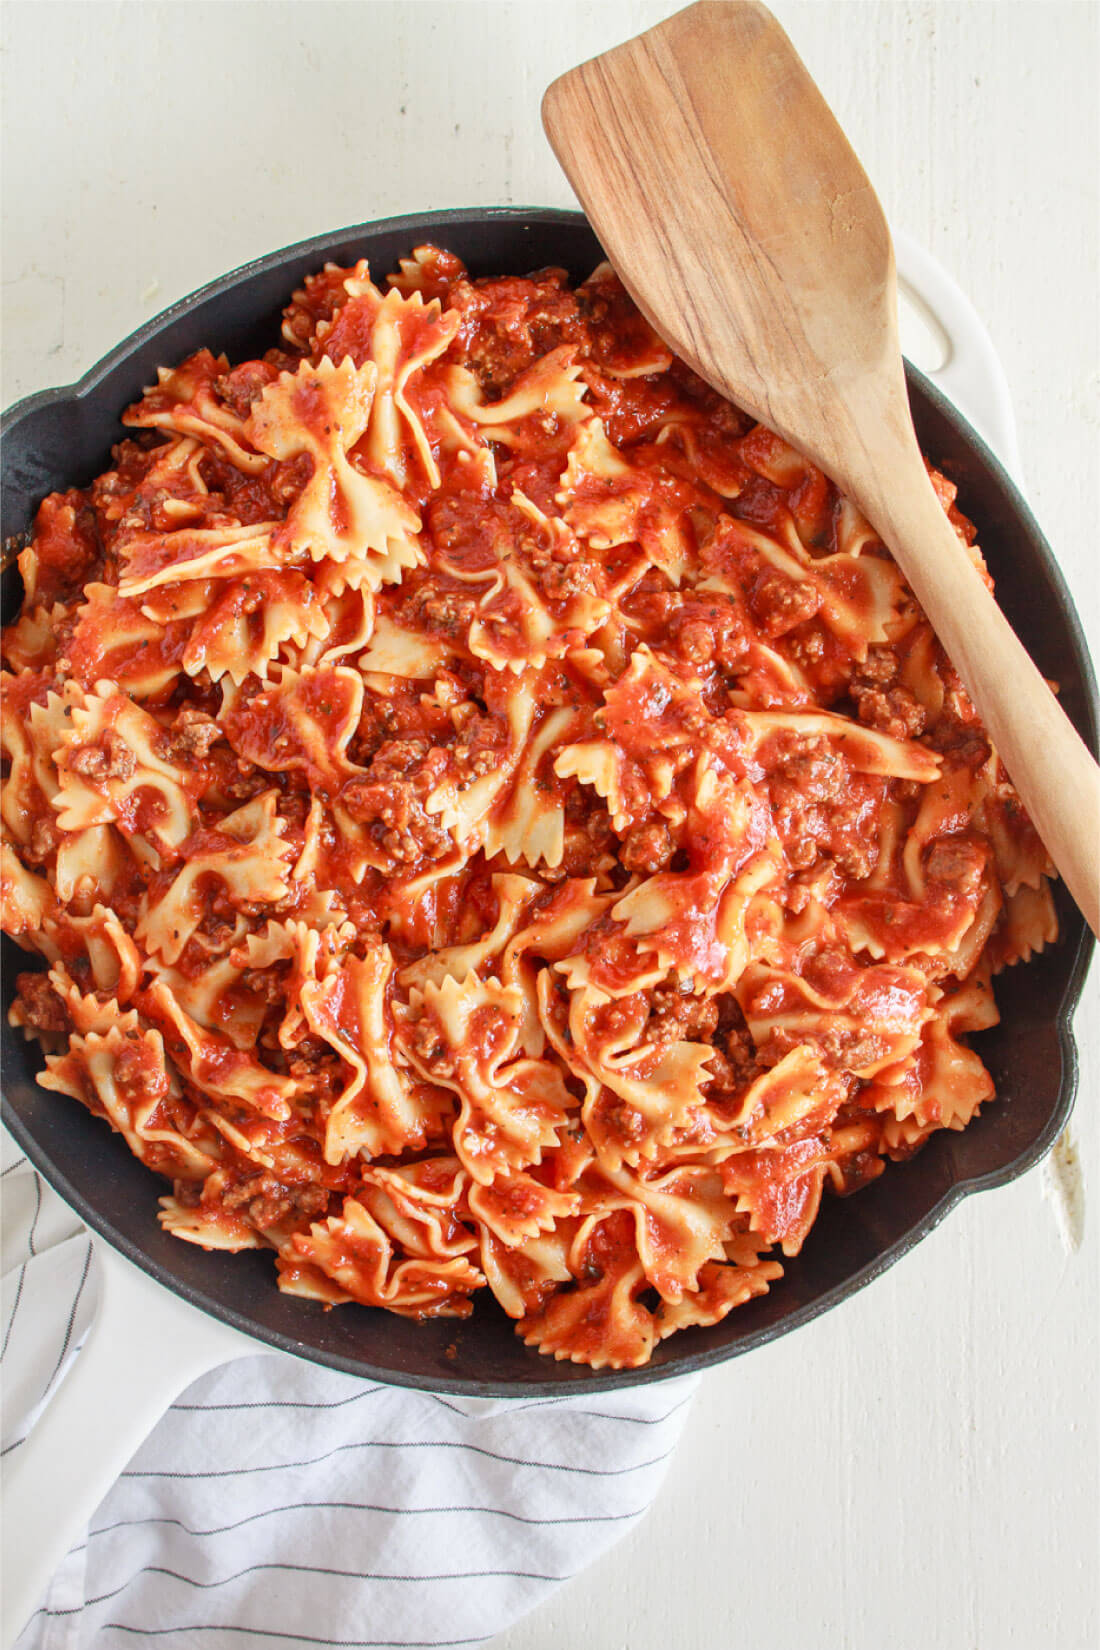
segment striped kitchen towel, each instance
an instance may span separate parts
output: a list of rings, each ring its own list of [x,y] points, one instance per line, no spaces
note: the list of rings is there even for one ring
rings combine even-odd
[[[367,1383],[277,1353],[238,1360],[200,1379],[172,1406],[97,1510],[87,1534],[62,1563],[17,1650],[132,1650],[136,1644],[171,1650],[286,1650],[295,1645],[381,1650],[481,1644],[510,1625],[632,1528],[653,1500],[686,1418],[695,1376],[621,1393],[487,1405]],[[11,1455],[74,1360],[94,1311],[95,1273],[91,1243],[75,1216],[3,1136],[3,1452]]]

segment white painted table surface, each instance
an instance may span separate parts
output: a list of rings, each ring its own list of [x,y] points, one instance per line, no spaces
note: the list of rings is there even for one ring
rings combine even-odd
[[[1064,1252],[1038,1170],[1004,1190],[971,1199],[885,1278],[809,1328],[707,1375],[662,1494],[648,1519],[606,1559],[492,1644],[495,1650],[915,1650],[1078,1650],[1097,1641],[1098,1251],[1093,1222],[1078,1253]],[[549,78],[676,10],[663,2],[249,3],[62,3],[16,0],[4,9],[4,400],[77,376],[136,324],[215,275],[268,250],[324,230],[404,210],[483,203],[572,204],[538,126],[538,97]],[[774,6],[854,142],[893,220],[941,258],[986,317],[1014,393],[1029,495],[1060,558],[1094,646],[1098,644],[1097,121],[1100,12],[1095,4],[998,0],[972,4],[775,0]],[[1099,1016],[1095,991],[1077,1018],[1083,1076],[1076,1122],[1088,1186],[1097,1187]]]

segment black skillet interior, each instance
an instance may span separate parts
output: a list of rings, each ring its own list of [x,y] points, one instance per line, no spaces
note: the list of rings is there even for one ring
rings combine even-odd
[[[486,1396],[549,1396],[614,1388],[692,1371],[736,1355],[801,1325],[877,1275],[919,1240],[969,1191],[1004,1183],[1034,1164],[1054,1140],[1069,1112],[1077,1078],[1070,1024],[1092,945],[1083,920],[1060,892],[1061,940],[1041,957],[1000,977],[997,992],[1003,1022],[978,1042],[1001,1096],[964,1134],[940,1134],[923,1152],[848,1201],[828,1199],[807,1245],[769,1295],[737,1310],[719,1326],[684,1332],[661,1344],[645,1370],[596,1372],[547,1359],[522,1344],[494,1302],[480,1301],[472,1320],[414,1323],[371,1309],[324,1309],[277,1292],[271,1260],[260,1252],[210,1255],[163,1234],[155,1219],[158,1184],[115,1135],[76,1104],[37,1088],[38,1049],[3,1024],[4,1118],[37,1167],[95,1230],[178,1295],[277,1348],[362,1376],[441,1391]],[[331,260],[346,265],[365,255],[379,278],[416,244],[430,239],[462,256],[474,275],[517,274],[555,264],[582,279],[602,256],[595,236],[581,214],[507,208],[436,213],[350,228],[262,258],[178,304],[133,335],[76,386],[37,395],[11,411],[3,426],[3,535],[24,533],[41,496],[58,487],[86,484],[105,468],[121,430],[119,414],[166,365],[205,345],[237,361],[259,354],[277,340],[279,312],[305,274]],[[1059,681],[1065,709],[1096,749],[1096,692],[1081,629],[1049,549],[1022,500],[988,450],[927,380],[910,368],[910,393],[920,442],[933,461],[959,484],[961,507],[976,522],[1002,605],[1045,674]],[[26,956],[5,940],[4,1009]],[[6,575],[3,614],[9,620],[20,602],[17,574]]]

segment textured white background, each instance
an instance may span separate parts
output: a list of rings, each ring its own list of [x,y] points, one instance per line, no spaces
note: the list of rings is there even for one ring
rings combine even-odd
[[[720,1650],[737,1642],[761,1650],[1072,1650],[1097,1643],[1097,1246],[1091,1221],[1080,1253],[1065,1255],[1038,1174],[969,1202],[882,1281],[809,1329],[707,1376],[662,1496],[647,1522],[608,1558],[495,1643],[492,1650]],[[4,10],[3,400],[77,376],[140,321],[223,270],[299,237],[397,211],[493,202],[571,203],[538,126],[538,95],[550,77],[675,10],[665,3],[462,0],[348,4],[246,0],[106,3],[17,0]],[[776,9],[861,154],[893,220],[940,256],[986,316],[1015,396],[1028,491],[1066,572],[1096,649],[1098,480],[1098,87],[1100,10],[1088,0],[978,0],[963,4],[862,0],[774,0]],[[1077,1121],[1087,1181],[1095,1189],[1100,1021],[1095,995],[1079,1017],[1083,1081]]]

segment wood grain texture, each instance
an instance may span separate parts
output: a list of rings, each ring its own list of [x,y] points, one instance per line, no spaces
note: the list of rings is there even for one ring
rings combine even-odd
[[[774,425],[795,420],[822,465],[840,457],[831,421],[821,416],[830,374],[856,380],[888,370],[898,374],[891,241],[871,185],[834,117],[770,12],[755,0],[704,0],[553,82],[542,104],[549,139],[626,283],[678,353],[761,420]]]
[[[1086,1210],[1085,1246],[1067,1257],[1034,1173],[999,1192],[969,1200],[883,1280],[799,1333],[707,1376],[654,1510],[612,1554],[492,1643],[492,1650],[903,1650],[1093,1650],[1100,1632],[1096,1577],[1098,1423],[1094,1398],[1100,1263],[1095,1210]],[[670,15],[677,0],[523,0],[517,4],[87,4],[80,1],[4,8],[4,399],[76,377],[134,326],[223,269],[308,234],[397,210],[515,201],[568,206],[572,195],[539,128],[539,95],[550,78]],[[987,320],[1014,391],[1028,495],[1061,560],[1095,653],[1100,653],[1100,596],[1094,547],[1100,511],[1095,90],[1100,11],[1072,0],[774,0],[774,9],[855,145],[893,226],[908,230],[950,268]],[[1076,1122],[1088,1188],[1100,1184],[1100,994],[1092,991],[1076,1018],[1083,1080]]]
[[[898,340],[895,258],[882,209],[852,148],[782,29],[759,0],[701,0],[653,29],[555,80],[542,103],[547,134],[621,277],[658,332],[710,383],[815,460],[861,507],[898,561],[967,687],[1053,860],[1095,933],[1100,931],[1100,771],[1005,619],[934,497],[911,425]]]

